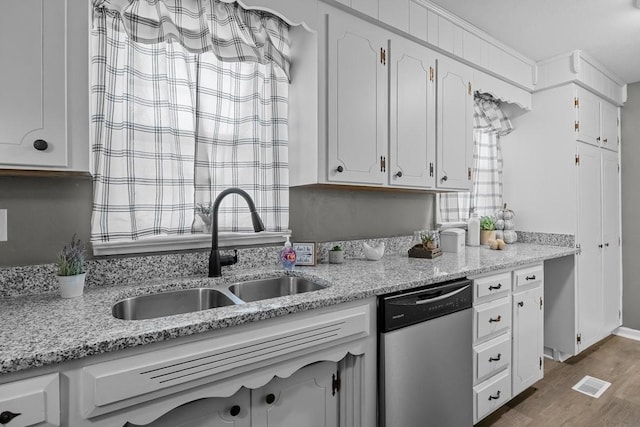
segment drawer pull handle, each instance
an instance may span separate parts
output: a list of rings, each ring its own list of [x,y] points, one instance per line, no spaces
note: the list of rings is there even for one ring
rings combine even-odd
[[[501,289],[502,285],[500,282],[497,286],[490,285],[489,288],[490,291],[493,290]]]
[[[499,352],[498,355],[494,358],[495,357],[490,357],[489,360],[489,362],[493,362],[500,361],[501,359],[501,355]]]
[[[536,278],[536,276],[534,275],[530,275],[532,276],[526,276],[526,278],[524,279],[529,280],[535,280]]]
[[[9,423],[12,419],[22,414],[20,413],[13,413],[9,411],[3,411],[0,415],[0,424],[4,425]]]
[[[502,321],[501,320],[501,315],[499,315],[495,318],[491,318],[489,319],[489,323],[498,322]]]
[[[497,391],[496,395],[495,396],[491,395],[490,395],[488,399],[489,401],[494,400],[496,400],[500,398],[500,391]]]
[[[522,301],[518,302],[518,306],[521,307],[525,306],[524,305],[524,303],[525,302]]]

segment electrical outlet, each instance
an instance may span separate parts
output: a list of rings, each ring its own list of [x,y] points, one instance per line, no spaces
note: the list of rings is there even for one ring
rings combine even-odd
[[[8,240],[7,229],[7,210],[5,209],[0,209],[0,242],[3,242]]]

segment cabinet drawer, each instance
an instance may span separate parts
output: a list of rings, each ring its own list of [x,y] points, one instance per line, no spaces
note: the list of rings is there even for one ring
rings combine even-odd
[[[507,297],[488,303],[479,305],[474,307],[474,342],[500,334],[509,330],[511,326],[511,306],[510,299]]]
[[[510,291],[511,287],[511,272],[504,273],[481,278],[479,278],[474,280],[474,301],[481,299],[490,299],[504,295]]]
[[[474,397],[475,417],[474,421],[475,423],[501,406],[511,398],[511,378],[508,370],[495,376],[475,387],[474,388]]]
[[[19,415],[12,419],[7,425],[14,426],[30,426],[34,425],[45,426],[60,426],[59,377],[57,373],[8,383],[0,385],[0,413],[7,411]]]
[[[535,284],[541,284],[543,280],[543,264],[534,266],[520,269],[514,271],[514,288],[518,288]]]
[[[484,344],[474,347],[474,365],[475,381],[482,379],[510,365],[511,361],[511,335],[507,333]]]

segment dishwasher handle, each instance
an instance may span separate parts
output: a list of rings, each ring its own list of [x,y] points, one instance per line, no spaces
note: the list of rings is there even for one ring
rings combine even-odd
[[[451,297],[459,293],[466,291],[470,286],[471,285],[467,285],[463,287],[456,290],[436,297],[420,299],[415,302],[416,305],[424,304],[428,303],[435,302]]]

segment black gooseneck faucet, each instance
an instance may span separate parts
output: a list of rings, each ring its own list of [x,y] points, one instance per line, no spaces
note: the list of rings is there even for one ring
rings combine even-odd
[[[212,215],[212,243],[209,261],[209,272],[208,277],[221,277],[221,267],[237,263],[237,251],[235,256],[225,255],[221,255],[218,246],[218,213],[220,204],[225,197],[230,194],[236,194],[242,196],[246,202],[250,210],[253,227],[255,232],[265,231],[263,222],[257,212],[253,201],[249,194],[243,190],[238,188],[232,187],[221,192],[214,201]]]

